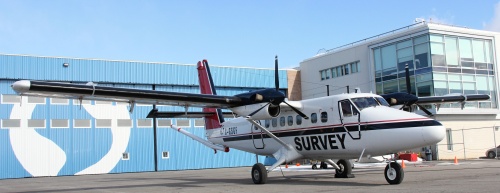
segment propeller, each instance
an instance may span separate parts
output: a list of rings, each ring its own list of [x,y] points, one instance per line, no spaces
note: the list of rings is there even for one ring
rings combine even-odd
[[[255,111],[249,114],[249,116],[253,116],[254,115],[264,108],[269,105],[280,108],[279,107],[280,103],[284,103],[289,107],[296,113],[305,119],[308,119],[309,117],[296,108],[291,105],[285,101],[285,95],[281,92],[279,90],[279,83],[278,62],[278,56],[275,56],[275,89],[266,89],[259,91],[250,97],[251,100],[255,101],[259,101],[268,102],[267,104],[261,107]]]
[[[411,105],[415,105],[417,106],[428,115],[431,116],[433,116],[433,114],[424,107],[418,104],[418,97],[415,96],[415,95],[411,94],[411,86],[409,69],[408,64],[406,64],[405,69],[406,82],[407,92],[408,95],[413,95],[417,99],[415,100],[411,100],[405,103],[401,108],[402,109],[406,107],[407,109],[407,111],[411,111]]]
[[[279,91],[279,81],[278,66],[278,57],[276,54],[275,59],[275,87],[276,91],[280,92]]]

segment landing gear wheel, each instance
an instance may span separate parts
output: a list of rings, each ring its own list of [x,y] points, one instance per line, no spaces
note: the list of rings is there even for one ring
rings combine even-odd
[[[313,164],[312,167],[313,171],[314,170],[318,169],[316,164]]]
[[[321,162],[320,167],[322,169],[327,169],[328,167],[328,166],[325,162]]]
[[[496,153],[492,151],[489,151],[488,154],[488,158],[495,158],[496,157]]]
[[[392,185],[395,184],[399,184],[403,181],[404,177],[404,171],[401,166],[401,165],[396,162],[390,162],[385,168],[384,175],[387,182]]]
[[[336,172],[335,177],[338,178],[352,178],[355,176],[351,174],[352,170],[352,166],[351,162],[350,162],[346,160],[342,159],[338,161],[337,164],[338,165],[340,169],[336,169]]]
[[[267,180],[267,171],[264,165],[260,163],[257,163],[253,165],[251,172],[252,179],[255,184],[265,184]]]

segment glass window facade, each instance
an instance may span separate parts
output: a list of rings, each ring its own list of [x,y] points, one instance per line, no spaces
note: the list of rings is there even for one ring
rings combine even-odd
[[[427,34],[416,37],[413,37],[394,43],[389,44],[374,48],[372,50],[375,69],[376,89],[377,94],[381,94],[397,92],[406,92],[405,66],[408,65],[410,73],[410,80],[412,88],[411,92],[419,96],[439,96],[456,93],[461,94],[487,94],[491,96],[490,101],[482,102],[468,102],[465,108],[497,108],[497,101],[494,72],[494,69],[492,41],[488,39],[482,39],[441,34]],[[460,105],[442,105],[441,108],[460,108]]]

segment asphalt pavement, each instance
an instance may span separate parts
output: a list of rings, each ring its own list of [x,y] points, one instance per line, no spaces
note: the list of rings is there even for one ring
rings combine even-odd
[[[64,192],[201,192],[205,193],[212,192],[309,192],[424,192],[500,192],[500,160],[487,159],[483,160],[459,160],[458,165],[450,161],[436,161],[415,163],[405,162],[405,167],[404,181],[398,185],[389,185],[386,181],[383,174],[385,164],[381,163],[373,164],[356,164],[353,170],[354,178],[342,179],[334,178],[334,169],[312,170],[310,165],[282,167],[270,173],[267,184],[259,185],[253,184],[250,174],[251,167],[228,168],[197,170],[132,173],[70,176],[9,179],[0,180],[0,192],[35,192],[40,193],[49,192],[53,193]]]

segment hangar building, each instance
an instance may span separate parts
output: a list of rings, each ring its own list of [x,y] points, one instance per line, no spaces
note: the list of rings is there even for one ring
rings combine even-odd
[[[498,66],[500,33],[427,22],[423,21],[409,26],[404,27],[329,50],[320,53],[300,63],[302,98],[309,99],[327,95],[327,84],[330,94],[346,93],[348,85],[350,92],[354,92],[355,88],[359,89],[363,92],[371,92],[379,94],[398,92],[406,92],[405,65],[409,66],[410,72],[412,93],[418,96],[439,96],[456,93],[461,94],[489,94],[492,100],[479,102],[467,102],[462,110],[460,103],[440,105],[438,111],[435,104],[426,107],[435,114],[433,117],[447,127],[446,136],[444,140],[432,147],[434,159],[473,158],[484,157],[487,149],[495,147],[500,143],[500,114],[498,102],[499,90]]]
[[[54,57],[46,57],[0,54],[0,154],[0,179],[28,177],[152,171],[248,166],[255,164],[255,155],[233,149],[228,153],[220,152],[214,155],[214,151],[169,128],[172,123],[204,138],[204,121],[200,119],[157,119],[155,126],[153,120],[145,118],[153,106],[138,104],[130,114],[128,104],[93,101],[83,101],[82,105],[76,100],[50,98],[22,97],[16,95],[10,86],[14,81],[26,79],[78,83],[84,84],[91,80],[101,86],[108,86],[145,89],[152,89],[179,92],[200,93],[196,65],[188,65],[168,63],[159,63]],[[232,95],[262,88],[274,87],[274,69],[264,69],[212,66],[211,70],[218,94],[225,95]],[[185,112],[185,108],[165,106],[158,106],[158,111],[178,111]],[[287,80],[290,72],[294,77],[296,72],[285,70],[279,70],[280,79]],[[280,81],[280,87],[285,93],[288,89],[287,81]],[[189,111],[201,111],[201,109],[190,108]],[[259,157],[260,162],[264,161],[265,157]]]

